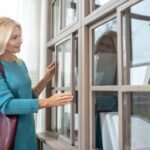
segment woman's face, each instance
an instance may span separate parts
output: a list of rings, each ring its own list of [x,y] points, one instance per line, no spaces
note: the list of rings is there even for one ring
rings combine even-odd
[[[6,46],[6,52],[13,53],[15,53],[20,52],[20,48],[22,43],[21,30],[20,28],[16,26],[13,31],[9,40]]]
[[[115,48],[114,44],[112,40],[112,38],[108,37],[104,37],[99,44],[98,48],[99,50],[99,52],[104,53],[115,53]]]

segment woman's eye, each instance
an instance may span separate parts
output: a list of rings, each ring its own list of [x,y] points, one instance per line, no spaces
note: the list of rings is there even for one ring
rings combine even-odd
[[[16,35],[15,37],[12,37],[12,39],[17,39]]]

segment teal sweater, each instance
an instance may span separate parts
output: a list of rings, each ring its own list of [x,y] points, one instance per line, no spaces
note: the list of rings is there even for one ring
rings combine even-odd
[[[8,62],[0,61],[3,67],[5,72],[6,80],[3,78],[1,72],[0,75],[0,113],[7,114],[15,114],[19,115],[19,120],[17,128],[16,136],[15,141],[15,146],[14,150],[37,150],[36,136],[35,131],[35,127],[33,113],[37,113],[38,111],[38,100],[35,96],[32,90],[31,85],[31,81],[29,77],[27,69],[24,62],[21,59],[18,64],[14,61],[12,62]]]

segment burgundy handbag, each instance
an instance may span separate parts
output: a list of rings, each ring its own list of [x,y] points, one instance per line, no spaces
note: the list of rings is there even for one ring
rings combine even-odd
[[[12,150],[14,149],[14,145],[16,132],[18,120],[18,116],[16,115],[5,115],[0,113],[0,150]],[[1,64],[0,65],[0,71],[4,79],[5,79],[5,75],[4,70]]]

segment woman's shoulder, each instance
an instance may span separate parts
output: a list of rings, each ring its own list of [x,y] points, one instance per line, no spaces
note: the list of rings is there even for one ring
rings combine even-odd
[[[18,66],[22,67],[21,66],[26,68],[26,65],[23,59],[17,57],[17,59],[12,61],[5,61],[0,59],[0,64],[4,67],[6,66],[9,67],[17,66],[20,67]]]

